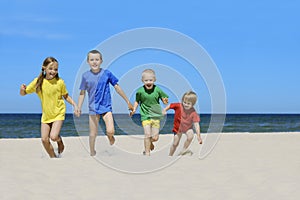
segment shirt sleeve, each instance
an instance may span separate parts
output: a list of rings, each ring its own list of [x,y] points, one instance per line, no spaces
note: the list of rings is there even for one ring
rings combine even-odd
[[[62,96],[68,94],[68,92],[66,88],[66,86],[64,80],[60,79],[61,81],[61,92]]]
[[[111,85],[115,86],[118,82],[119,80],[112,74],[113,73],[109,71],[109,81]]]
[[[176,110],[174,111],[177,112],[175,111],[181,108],[181,103],[171,103],[170,105],[170,109]]]
[[[141,99],[141,95],[140,92],[137,91],[136,94],[136,100],[135,101],[139,103],[140,103]]]
[[[175,110],[176,108],[176,103],[171,103],[169,108]]]
[[[86,79],[83,73],[82,77],[81,82],[79,89],[82,90],[86,90],[87,88],[86,84],[87,85],[86,83]]]
[[[200,117],[196,112],[196,111],[192,113],[192,117],[193,123],[200,122]]]
[[[161,88],[156,86],[158,90],[160,98],[168,98],[169,96],[165,93],[163,92]]]
[[[36,87],[37,79],[36,77],[33,81],[26,86],[26,93],[29,94],[35,92],[36,92]]]

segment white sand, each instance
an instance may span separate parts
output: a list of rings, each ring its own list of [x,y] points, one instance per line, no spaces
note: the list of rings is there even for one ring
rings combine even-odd
[[[62,199],[79,200],[100,199],[107,200],[114,199],[118,200],[123,199],[135,200],[148,199],[157,200],[190,199],[221,200],[270,199],[300,199],[300,133],[266,133],[248,134],[244,133],[230,134],[226,133],[221,135],[217,143],[205,158],[199,159],[199,152],[205,145],[198,145],[195,139],[191,147],[194,152],[193,156],[175,157],[168,157],[169,146],[172,140],[172,135],[161,135],[159,142],[155,144],[157,148],[150,157],[142,156],[143,145],[142,138],[130,136],[117,136],[115,147],[110,147],[105,137],[97,137],[97,157],[90,157],[87,148],[87,138],[79,137],[63,137],[66,148],[61,159],[50,159],[43,149],[39,139],[0,139],[0,191],[1,199],[24,199],[33,200]],[[207,135],[203,134],[204,142],[209,141]]]

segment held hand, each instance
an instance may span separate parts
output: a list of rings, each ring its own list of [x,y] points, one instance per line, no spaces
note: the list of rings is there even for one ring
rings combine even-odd
[[[77,105],[74,110],[74,114],[76,117],[80,117],[81,113],[81,111],[82,110],[78,109]]]
[[[167,113],[165,109],[162,110],[162,115],[164,115],[164,117]]]
[[[130,115],[131,118],[135,113],[137,111],[134,109],[130,112],[129,116]]]
[[[133,112],[134,108],[132,104],[129,102],[128,105],[128,110],[130,111],[129,115],[131,118],[134,113]]]
[[[162,98],[162,100],[164,104],[168,104],[168,98]]]
[[[129,102],[128,105],[128,110],[133,111],[133,109],[134,109],[132,104]]]

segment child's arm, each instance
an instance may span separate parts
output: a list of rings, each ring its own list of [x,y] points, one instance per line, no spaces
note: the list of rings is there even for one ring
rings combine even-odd
[[[132,111],[130,112],[130,116],[133,116],[134,115],[139,104],[137,104],[139,103],[135,101],[133,107]]]
[[[75,115],[78,110],[77,104],[75,103],[71,97],[67,94],[62,96],[64,97],[64,99],[74,107],[74,109]]]
[[[85,90],[81,90],[80,93],[78,100],[78,107],[76,111],[75,109],[75,114],[78,118],[81,114],[81,111],[82,105],[84,101],[85,95],[86,94]]]
[[[26,95],[26,85],[24,84],[22,84],[20,88],[20,95],[22,96]]]
[[[126,95],[122,89],[117,83],[114,87],[117,93],[124,99],[128,106],[128,109],[132,111],[133,110],[133,106],[132,105],[128,99]]]
[[[197,137],[199,144],[202,144],[202,141],[200,133],[200,126],[198,122],[195,122],[194,125],[195,130],[197,135]]]
[[[170,109],[170,105],[166,106],[162,111],[162,114],[165,115],[166,115],[168,110]]]

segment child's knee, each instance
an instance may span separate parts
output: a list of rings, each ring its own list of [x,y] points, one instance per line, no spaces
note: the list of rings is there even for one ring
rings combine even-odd
[[[89,136],[92,137],[96,137],[97,135],[98,134],[94,132],[90,132]]]
[[[185,136],[187,136],[186,140],[187,138],[187,142],[188,140],[189,142],[193,140],[194,136],[194,134],[193,133],[189,133]]]
[[[187,137],[187,141],[191,142],[193,139],[193,137]]]
[[[177,148],[179,145],[179,141],[174,141],[176,142],[172,142],[174,143],[172,144],[174,148]]]
[[[42,143],[49,143],[49,138],[47,137],[42,137],[41,139]]]
[[[108,129],[107,128],[106,133],[108,136],[113,136],[115,132],[114,129]]]
[[[159,137],[159,135],[155,135],[153,136],[152,137],[152,141],[154,142],[158,141]]]
[[[59,136],[55,135],[52,136],[51,134],[50,139],[53,141],[58,141],[59,140]]]

